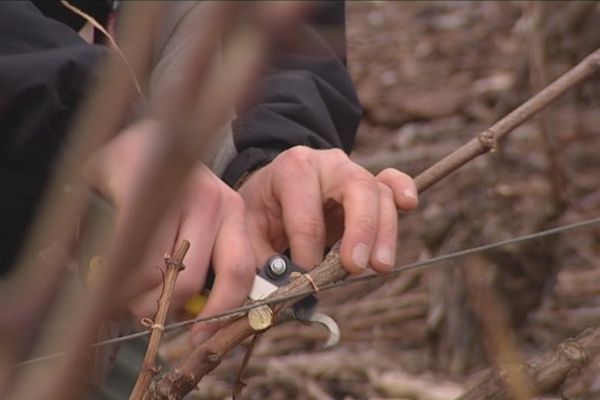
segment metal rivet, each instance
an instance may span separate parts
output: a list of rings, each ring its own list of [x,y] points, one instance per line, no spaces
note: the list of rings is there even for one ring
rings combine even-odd
[[[277,276],[281,276],[285,274],[287,270],[287,264],[285,260],[281,257],[273,257],[269,262],[269,266],[270,270],[273,274]]]

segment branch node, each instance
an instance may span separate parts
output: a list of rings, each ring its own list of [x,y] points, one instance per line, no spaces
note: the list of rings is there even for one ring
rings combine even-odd
[[[151,318],[145,317],[140,320],[140,323],[144,326],[152,330],[157,330],[161,331],[164,335],[165,328],[165,324],[154,323],[154,322]]]
[[[158,375],[162,369],[163,368],[159,365],[160,366],[154,366],[150,368],[150,370],[154,375]]]
[[[292,281],[297,279],[301,277],[303,274],[297,271],[292,271],[289,276]]]
[[[578,342],[572,339],[568,339],[559,346],[561,354],[565,357],[571,362],[579,366],[587,363],[588,357],[584,349],[580,345]]]
[[[167,253],[165,253],[164,256],[164,262],[168,269],[170,267],[175,267],[179,272],[186,268],[182,260],[176,259]]]
[[[221,361],[221,357],[219,354],[215,353],[209,353],[206,358],[206,361],[210,363],[211,364],[219,364]]]
[[[488,151],[493,152],[497,151],[496,150],[498,145],[497,140],[494,134],[489,129],[480,133],[478,136],[479,143]]]

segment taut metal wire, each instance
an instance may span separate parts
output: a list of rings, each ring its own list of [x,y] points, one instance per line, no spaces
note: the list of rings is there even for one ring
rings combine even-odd
[[[319,287],[320,291],[329,290],[357,283],[387,278],[409,270],[437,265],[443,262],[505,246],[537,239],[594,225],[600,223],[600,217],[594,218],[541,231],[534,233],[475,247],[454,252],[444,255],[400,266],[387,273],[381,273],[357,277]],[[312,289],[299,293],[260,301],[231,310],[214,316],[190,319],[167,325],[163,328],[165,332],[176,330],[197,323],[207,323],[220,322],[243,316],[250,310],[262,306],[283,303],[314,293]],[[93,348],[124,342],[149,335],[150,331],[144,331],[97,342],[92,345]],[[64,351],[34,358],[15,364],[16,367],[49,360],[62,356]]]

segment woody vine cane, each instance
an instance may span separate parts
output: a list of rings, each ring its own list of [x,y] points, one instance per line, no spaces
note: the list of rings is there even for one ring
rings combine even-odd
[[[480,155],[495,149],[499,140],[509,134],[512,130],[574,86],[589,78],[600,69],[600,50],[596,50],[577,65],[533,97],[492,126],[440,161],[419,175],[415,179],[418,190],[422,192],[466,163]],[[223,328],[196,349],[174,369],[160,377],[151,384],[148,399],[180,399],[192,390],[203,377],[218,365],[223,355],[255,332],[250,325],[247,317],[242,317]],[[339,243],[334,246],[322,263],[304,277],[296,279],[288,285],[277,290],[268,298],[276,298],[314,290],[321,286],[345,279],[348,275],[340,263]],[[289,302],[272,306],[271,310],[275,321],[280,311],[290,305]]]

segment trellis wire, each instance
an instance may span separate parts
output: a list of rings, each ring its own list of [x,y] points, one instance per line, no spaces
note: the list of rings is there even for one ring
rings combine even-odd
[[[410,270],[434,265],[446,261],[509,245],[515,244],[594,225],[600,222],[600,217],[594,218],[541,231],[534,233],[450,253],[448,254],[419,261],[398,267],[389,272],[375,274],[352,278],[320,287],[320,291],[328,290],[357,283],[386,278]],[[165,326],[165,332],[174,330],[198,323],[208,323],[227,320],[245,315],[249,310],[257,307],[285,302],[314,293],[314,290],[307,290],[299,293],[260,301],[231,310],[214,316],[189,319]],[[120,343],[149,335],[150,331],[144,331],[97,342],[92,345],[93,348]],[[49,360],[62,356],[66,352],[59,352],[34,358],[15,364],[16,367]]]

